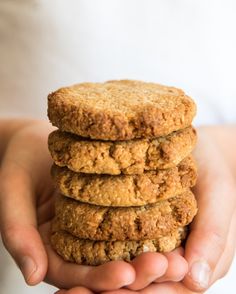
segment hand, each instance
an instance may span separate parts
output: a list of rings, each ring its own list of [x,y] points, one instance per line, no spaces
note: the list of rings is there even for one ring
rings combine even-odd
[[[54,196],[55,192],[50,175],[50,169],[52,162],[49,154],[47,150],[47,139],[49,132],[53,130],[48,123],[36,122],[31,121],[16,131],[9,140],[1,165],[0,176],[0,225],[3,241],[7,249],[21,269],[27,283],[31,285],[35,285],[44,279],[48,282],[60,288],[70,288],[74,286],[81,285],[97,291],[106,290],[114,290],[132,283],[135,278],[135,272],[132,266],[125,262],[119,261],[106,264],[98,267],[80,266],[64,262],[50,247],[48,239],[49,225],[50,221],[53,216]]]
[[[195,191],[198,202],[199,211],[197,216],[191,226],[190,234],[186,243],[184,256],[189,264],[189,272],[183,281],[179,282],[173,282],[173,274],[166,279],[167,273],[161,278],[157,279],[156,282],[146,286],[140,293],[181,294],[203,293],[217,280],[223,277],[227,272],[232,262],[235,250],[236,240],[236,215],[235,211],[236,203],[236,196],[235,179],[233,173],[235,169],[231,168],[231,164],[224,155],[224,152],[219,148],[211,129],[205,128],[199,129],[199,142],[195,152],[195,156],[198,162],[199,170],[199,176]],[[178,274],[179,267],[177,263],[177,258],[181,256],[178,251],[174,253],[174,258],[168,266],[168,271]],[[108,294],[124,294],[135,293],[136,288],[131,285],[121,290],[105,292]],[[88,289],[75,288],[65,293],[70,294],[86,293],[91,293]],[[145,275],[141,262],[136,270]],[[136,276],[135,283],[140,282]],[[227,141],[222,143],[227,145]],[[227,152],[226,156],[230,158]]]
[[[199,128],[199,142],[195,152],[195,157],[198,163],[199,175],[197,184],[195,190],[195,194],[197,198],[199,211],[190,228],[190,234],[186,243],[184,256],[188,263],[189,267],[189,273],[181,283],[166,283],[150,286],[150,294],[152,289],[161,294],[168,294],[204,292],[217,280],[225,276],[230,267],[234,256],[236,245],[236,211],[235,162],[232,144],[225,137],[226,129],[208,128]],[[236,131],[231,129],[230,136]]]
[[[191,233],[187,241],[185,251],[185,257],[188,262],[190,270],[184,281],[185,286],[194,291],[201,291],[205,290],[217,280],[225,276],[230,267],[234,256],[236,245],[236,191],[235,182],[236,176],[226,153],[232,152],[229,140],[218,142],[215,137],[215,131],[219,136],[222,132],[223,137],[226,131],[223,129],[218,131],[216,126],[215,128],[199,128],[199,143],[196,149],[195,156],[199,166],[199,176],[195,191],[199,207],[199,211],[191,227]],[[229,151],[223,151],[226,146]]]
[[[112,262],[98,267],[80,266],[65,262],[52,250],[49,242],[50,230],[50,223],[54,213],[54,198],[55,190],[50,176],[51,158],[47,149],[47,136],[52,129],[49,123],[31,121],[18,124],[14,121],[14,127],[11,131],[11,139],[8,135],[6,150],[1,164],[0,177],[0,227],[4,244],[20,268],[28,285],[34,285],[43,280],[60,288],[69,288],[80,285],[96,291],[114,290],[129,285],[131,289],[142,289],[152,281],[160,277],[165,280],[174,279],[182,279],[187,270],[186,263],[179,253],[164,256],[158,253],[146,253],[133,260],[131,264],[122,261]],[[173,270],[167,269],[168,264],[178,263],[180,271],[177,276]]]

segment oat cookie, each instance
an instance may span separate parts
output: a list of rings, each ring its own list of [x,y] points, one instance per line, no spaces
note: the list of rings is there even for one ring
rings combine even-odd
[[[195,198],[190,190],[178,196],[162,201],[157,204],[138,207],[121,208],[102,207],[83,203],[61,196],[57,198],[56,204],[55,223],[60,230],[66,231],[79,238],[84,239],[107,241],[141,240],[148,239],[155,239],[167,235],[174,230],[187,225],[191,222],[197,211],[197,206]]]
[[[95,174],[108,174],[112,175],[125,174],[142,174],[144,171],[170,168],[176,166],[182,160],[191,153],[196,143],[196,132],[192,126],[175,132],[165,137],[161,137],[154,139],[140,139],[125,141],[106,141],[85,140],[84,138],[58,130],[53,132],[49,135],[48,144],[50,152],[54,161],[57,165],[62,167],[66,166],[71,170],[77,172]]]
[[[104,206],[139,206],[157,202],[158,201],[169,198],[182,193],[187,189],[194,186],[196,182],[197,174],[195,161],[193,159],[191,155],[185,159],[176,167],[170,169],[145,172],[144,174],[136,175],[119,175],[115,176],[105,175],[94,175],[71,172],[68,168],[62,168],[55,165],[52,168],[52,175],[54,180],[57,184],[61,194],[80,201],[92,204]]]
[[[79,264],[90,265],[99,265],[109,261],[120,260],[130,261],[135,257],[144,252],[169,252],[180,246],[182,241],[186,236],[187,229],[181,227],[165,236],[154,240],[132,241],[94,241],[83,239],[79,239],[64,231],[57,231],[52,233],[51,244],[58,254],[62,256],[64,260]]]
[[[127,140],[137,138],[150,138],[162,136],[169,134],[174,131],[182,129],[190,126],[196,111],[196,106],[192,99],[186,95],[183,91],[176,88],[164,86],[159,84],[127,80],[122,80],[118,81],[111,81],[103,83],[83,83],[60,89],[48,95],[48,116],[52,124],[61,130],[70,132],[85,137],[104,140]]]

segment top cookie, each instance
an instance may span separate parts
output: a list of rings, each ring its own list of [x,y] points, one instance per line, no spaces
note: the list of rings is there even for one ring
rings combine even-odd
[[[148,83],[139,81],[122,80],[118,81],[110,81],[103,83],[82,83],[70,87],[62,88],[48,95],[48,117],[52,123],[63,131],[67,131],[85,137],[89,137],[93,139],[108,140],[127,140],[137,138],[150,138],[157,137],[169,134],[174,131],[182,129],[190,125],[196,112],[196,106],[192,99],[185,94],[182,90],[153,83]]]

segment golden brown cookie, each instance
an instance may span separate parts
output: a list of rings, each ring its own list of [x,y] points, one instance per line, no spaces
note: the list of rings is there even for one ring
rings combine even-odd
[[[197,174],[195,161],[193,159],[191,155],[185,159],[176,167],[169,169],[145,172],[144,174],[136,175],[119,175],[115,176],[107,175],[95,175],[76,173],[66,168],[59,167],[55,165],[52,168],[52,175],[54,180],[57,184],[61,194],[79,201],[102,206],[139,206],[157,202],[158,201],[169,198],[182,193],[187,189],[194,186],[196,182]]]
[[[135,138],[150,138],[162,136],[169,134],[173,132],[190,126],[196,111],[196,106],[192,99],[186,95],[183,91],[176,88],[164,86],[159,84],[127,80],[122,80],[118,81],[111,81],[103,83],[83,83],[60,89],[48,95],[48,116],[52,124],[57,127],[62,131],[67,131],[85,137],[104,140],[127,140]]]
[[[169,252],[180,246],[183,239],[185,239],[187,230],[186,228],[178,228],[178,229],[163,237],[158,238],[154,240],[132,241],[94,241],[77,238],[64,231],[57,231],[52,233],[51,240],[51,244],[58,254],[63,257],[64,260],[79,264],[90,265],[99,265],[109,261],[118,260],[122,260],[129,261],[144,252]]]
[[[165,236],[179,227],[186,226],[191,222],[197,211],[197,204],[194,196],[190,190],[178,196],[162,201],[157,204],[138,207],[121,208],[103,207],[83,203],[61,196],[57,198],[56,205],[55,224],[61,230],[66,231],[79,238],[84,239],[107,241],[142,240],[149,239],[156,239],[160,237]]]
[[[57,165],[62,167],[66,166],[71,170],[77,172],[95,174],[108,174],[112,175],[127,174],[142,174],[144,171],[170,168],[176,166],[182,160],[191,153],[196,143],[196,131],[191,127],[175,132],[165,137],[161,137],[154,139],[139,139],[127,141],[120,141],[116,142],[112,141],[106,141],[85,140],[84,138],[58,130],[53,132],[49,135],[48,144],[50,152],[54,161]]]

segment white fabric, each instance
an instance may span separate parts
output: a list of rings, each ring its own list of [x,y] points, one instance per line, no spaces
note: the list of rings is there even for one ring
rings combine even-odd
[[[49,0],[1,0],[0,5],[0,116],[25,116],[46,117],[46,97],[49,92],[62,86],[84,81],[103,81],[108,79],[127,78],[154,81],[183,88],[191,96],[196,100],[199,109],[196,124],[213,123],[236,123],[236,84],[235,80],[236,58],[236,36],[235,32],[236,22],[236,2],[232,0],[161,0]],[[42,293],[42,288],[37,287],[26,290],[15,271],[14,266],[3,266],[1,261],[0,278],[0,293],[13,293],[16,288],[18,293]],[[229,275],[209,291],[209,294],[231,293],[233,285],[232,276],[236,274],[235,264]],[[6,259],[2,252],[1,259]],[[16,279],[16,283],[11,283]]]

